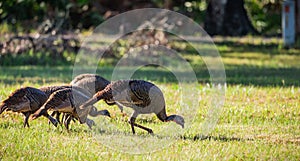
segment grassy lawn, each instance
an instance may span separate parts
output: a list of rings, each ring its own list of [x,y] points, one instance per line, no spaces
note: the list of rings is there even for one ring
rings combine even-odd
[[[146,160],[271,160],[300,160],[300,107],[299,103],[300,97],[300,50],[293,49],[289,50],[278,49],[278,45],[272,42],[267,44],[252,42],[240,43],[235,40],[216,43],[225,65],[227,81],[225,104],[220,114],[218,122],[214,130],[207,135],[201,135],[201,128],[211,106],[212,88],[209,82],[209,75],[199,58],[188,53],[184,56],[193,66],[199,82],[198,89],[200,91],[198,96],[191,96],[198,100],[196,109],[184,118],[188,120],[187,128],[183,130],[174,123],[162,123],[153,115],[138,116],[137,122],[153,129],[155,136],[150,136],[141,130],[137,129],[138,135],[133,136],[129,125],[126,121],[131,111],[127,107],[125,111],[127,115],[123,115],[116,106],[108,106],[101,101],[95,105],[100,109],[107,109],[111,112],[112,118],[101,117],[93,118],[97,125],[93,130],[89,130],[87,126],[76,123],[71,123],[71,130],[67,131],[63,126],[57,128],[48,124],[46,118],[41,118],[30,122],[31,128],[22,128],[23,118],[21,114],[6,112],[0,115],[0,160]],[[1,66],[0,71],[0,100],[6,98],[12,91],[23,86],[29,86],[38,87],[46,85],[65,84],[72,80],[72,66]],[[145,67],[135,73],[134,78],[149,80],[155,83],[163,90],[166,100],[168,114],[181,113],[180,101],[181,93],[175,77],[169,72],[161,68]],[[113,67],[99,67],[97,73],[110,80]]]

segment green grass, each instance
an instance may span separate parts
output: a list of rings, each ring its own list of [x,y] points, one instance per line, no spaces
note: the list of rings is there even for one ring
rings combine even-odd
[[[131,111],[126,107],[127,116],[123,116],[116,106],[108,106],[101,101],[95,105],[100,109],[107,109],[111,112],[112,118],[101,117],[93,118],[98,125],[91,131],[86,125],[72,123],[70,132],[61,127],[56,128],[48,123],[44,117],[30,122],[31,128],[22,128],[23,116],[15,113],[7,112],[0,115],[0,160],[300,160],[300,107],[299,103],[300,97],[300,54],[299,50],[281,50],[275,45],[250,42],[237,45],[232,41],[216,43],[220,52],[225,66],[227,79],[226,100],[215,129],[206,135],[202,135],[203,129],[202,125],[207,116],[211,106],[212,94],[212,88],[209,82],[210,76],[198,57],[186,53],[185,57],[190,59],[197,74],[199,95],[189,96],[197,101],[193,111],[184,115],[187,122],[187,127],[183,130],[174,123],[164,123],[159,121],[155,115],[144,115],[138,117],[137,122],[153,129],[155,136],[150,136],[141,130],[137,129],[138,135],[132,136],[130,127],[126,121]],[[3,66],[0,70],[0,99],[4,99],[13,91],[22,86],[28,86],[39,87],[44,85],[61,84],[68,83],[72,78],[72,66],[17,66],[13,67]],[[161,68],[145,67],[135,73],[134,78],[149,80],[155,83],[163,90],[166,100],[168,114],[177,113],[183,113],[180,104],[181,90],[173,74]],[[96,72],[110,80],[113,67],[101,67]],[[124,72],[132,68],[123,68]],[[130,154],[141,152],[144,154]]]
[[[17,159],[32,160],[50,159],[56,160],[60,159],[91,160],[97,159],[102,160],[112,159],[113,160],[129,160],[136,159],[141,160],[145,159],[150,160],[154,159],[160,160],[221,159],[260,159],[267,160],[271,159],[280,160],[298,160],[300,147],[300,131],[299,127],[300,121],[300,110],[298,102],[300,98],[300,89],[297,87],[265,87],[243,86],[238,86],[228,86],[226,94],[226,102],[216,127],[208,136],[201,136],[201,125],[206,115],[205,111],[209,108],[209,92],[208,87],[203,87],[200,96],[202,98],[199,104],[198,112],[195,113],[192,125],[182,133],[174,136],[170,133],[171,138],[167,138],[168,133],[161,132],[161,129],[168,129],[167,125],[180,131],[181,129],[172,123],[162,123],[153,115],[143,117],[139,117],[138,122],[153,129],[156,134],[154,137],[147,135],[144,131],[138,130],[138,136],[132,136],[130,133],[130,128],[126,121],[128,117],[121,115],[117,107],[107,107],[103,102],[96,104],[99,109],[109,109],[112,114],[112,119],[102,117],[95,119],[98,126],[95,128],[96,134],[88,130],[87,126],[76,123],[72,124],[70,133],[63,128],[56,128],[48,124],[45,118],[35,120],[30,122],[31,128],[25,130],[22,126],[22,116],[18,114],[8,113],[1,114],[0,131],[1,136],[0,145],[0,156],[5,160],[13,160]],[[168,113],[175,113],[179,107],[177,99],[179,95],[176,85],[172,84],[157,83],[164,91],[168,106]],[[119,150],[126,151],[130,148],[132,152],[137,152],[136,145],[132,145],[131,138],[138,143],[143,142],[143,145],[139,145],[139,148],[149,150],[148,153],[141,155],[136,155],[119,152]],[[2,96],[6,95],[7,91],[1,91]],[[12,90],[14,87],[7,87],[5,89]],[[114,139],[119,142],[113,143]]]

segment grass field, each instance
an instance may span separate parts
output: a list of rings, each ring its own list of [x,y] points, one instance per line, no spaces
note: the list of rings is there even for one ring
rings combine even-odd
[[[256,160],[300,160],[300,107],[299,103],[300,97],[300,50],[293,49],[289,50],[278,49],[278,45],[250,42],[240,44],[234,41],[216,43],[225,65],[227,79],[226,100],[215,129],[206,135],[202,135],[202,124],[206,118],[210,105],[212,89],[207,71],[197,64],[197,58],[187,53],[186,57],[194,65],[199,84],[197,88],[200,92],[198,96],[194,96],[198,105],[190,116],[187,128],[183,130],[174,123],[162,123],[153,115],[138,116],[137,122],[153,129],[155,136],[150,136],[143,131],[137,129],[138,135],[133,136],[129,125],[125,122],[129,116],[123,116],[116,106],[108,106],[101,101],[95,105],[100,109],[107,109],[112,113],[112,118],[99,117],[95,118],[97,125],[91,132],[86,125],[81,125],[77,123],[72,123],[70,132],[62,127],[57,128],[48,124],[46,119],[42,118],[30,122],[31,128],[22,128],[23,115],[7,112],[0,115],[0,160]],[[46,85],[63,84],[70,82],[72,78],[72,66],[4,66],[0,70],[0,99],[5,99],[12,91],[23,86],[29,86],[38,87]],[[173,75],[169,72],[159,68],[148,67],[140,70],[133,76],[136,78],[150,80],[158,85],[164,92],[167,105],[167,114],[180,113],[180,89]],[[96,72],[110,80],[113,67],[102,67]],[[127,107],[126,112],[131,112]]]

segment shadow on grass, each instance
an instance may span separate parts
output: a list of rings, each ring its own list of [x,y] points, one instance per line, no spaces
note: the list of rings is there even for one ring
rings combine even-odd
[[[222,141],[226,142],[233,141],[253,141],[253,139],[249,138],[244,139],[244,138],[233,137],[221,136],[210,136],[200,135],[197,135],[193,136],[181,136],[181,139],[186,140],[190,140],[194,141],[201,140],[207,140]]]
[[[264,68],[260,67],[242,66],[231,66],[227,68],[226,69],[226,82],[229,84],[241,84],[246,85],[267,86],[299,86],[300,84],[299,79],[300,81],[300,68]]]
[[[234,141],[252,141],[255,139],[249,138],[240,138],[236,137],[218,136],[206,136],[202,135],[186,136],[179,136],[179,138],[175,138],[168,136],[164,136],[158,135],[154,133],[153,135],[147,133],[147,132],[136,134],[132,134],[131,132],[117,131],[119,132],[113,131],[99,130],[100,129],[96,130],[96,133],[104,135],[124,135],[128,137],[135,137],[146,138],[150,136],[159,139],[178,139],[195,141],[202,140],[210,140],[227,142]]]
[[[233,65],[231,66],[226,66],[226,80],[227,84],[240,84],[244,85],[267,86],[300,86],[300,68],[279,68],[265,67],[245,66]],[[22,84],[28,82],[31,84],[38,84],[42,85],[58,83],[63,83],[67,84],[71,81],[72,77],[73,71],[72,67],[68,66],[53,67],[31,66],[27,66],[23,67],[0,67],[0,83],[3,83],[7,85]],[[136,71],[132,77],[132,79],[139,79],[146,80],[163,83],[178,83],[178,81],[174,75],[169,71],[162,68],[149,67],[145,67],[141,69]],[[210,76],[207,69],[202,68],[194,69],[199,83],[203,84],[206,83],[210,83]],[[110,80],[112,74],[115,68],[112,67],[98,67],[97,73],[107,79]],[[127,73],[133,69],[124,67],[124,73]],[[83,69],[82,72],[83,73],[89,70]],[[184,74],[184,71],[181,73]]]
[[[281,45],[279,41],[280,39],[273,38],[273,40],[266,38],[268,39],[262,40],[250,39],[246,40],[243,42],[239,42],[236,40],[230,40],[222,39],[222,41],[214,41],[214,44],[221,47],[222,46],[226,46],[230,47],[230,50],[227,50],[221,52],[223,53],[229,53],[236,52],[240,53],[249,52],[256,52],[264,54],[278,55],[280,54],[295,55],[299,55],[298,51],[294,50],[281,49]],[[299,47],[295,47],[294,49],[299,49]]]
[[[278,50],[278,44],[274,43],[264,44],[263,43],[259,44],[245,43],[240,43],[233,41],[224,41],[220,42],[216,42],[214,43],[218,46],[226,46],[230,47],[230,50],[226,50],[221,52],[224,53],[230,53],[235,52],[239,53],[250,52],[256,52],[268,54],[277,55],[285,51],[286,51],[287,54],[289,52],[286,50]],[[290,54],[294,54],[296,53],[292,53]]]
[[[195,141],[204,140],[210,140],[227,142],[234,141],[254,141],[254,139],[250,138],[229,137],[227,136],[206,136],[202,135],[186,136],[179,136],[179,138],[175,138],[168,136],[166,136],[158,135],[154,133],[153,135],[149,134],[146,132],[137,134],[133,134],[130,132],[118,131],[117,133],[116,131],[112,132],[113,131],[100,130],[98,129],[96,133],[104,135],[123,135],[131,137],[132,136],[136,137],[145,138],[150,137],[148,136],[154,137],[158,139],[178,139]]]
[[[214,43],[220,52],[222,56],[227,54],[228,53],[242,53],[255,52],[263,54],[272,55],[286,54],[289,55],[299,55],[299,51],[296,50],[300,48],[299,47],[295,47],[291,50],[283,49],[281,49],[282,44],[280,42],[280,38],[268,38],[259,40],[254,38],[252,39],[247,39],[243,40],[237,39],[231,39],[224,38],[220,40],[214,40]],[[183,51],[186,53],[184,54],[192,55],[196,53],[197,53],[195,49],[187,43],[187,41],[180,41],[181,44],[185,44],[188,46],[187,47],[183,49],[177,48],[174,45],[173,48],[179,51]],[[201,47],[206,44],[202,41],[194,40],[196,41],[190,40],[189,41],[189,42],[193,42],[197,47],[197,45],[202,49],[206,49]]]

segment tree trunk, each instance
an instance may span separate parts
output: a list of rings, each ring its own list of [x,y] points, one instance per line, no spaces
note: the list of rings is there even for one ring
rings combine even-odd
[[[296,33],[297,37],[300,37],[300,0],[296,0],[296,9],[295,7],[296,11]]]
[[[250,33],[253,34],[258,34],[257,30],[254,28],[250,21],[246,11],[244,7],[244,0],[210,0],[209,4],[208,4],[204,28],[208,34],[212,35],[235,36],[240,36],[245,35]]]

